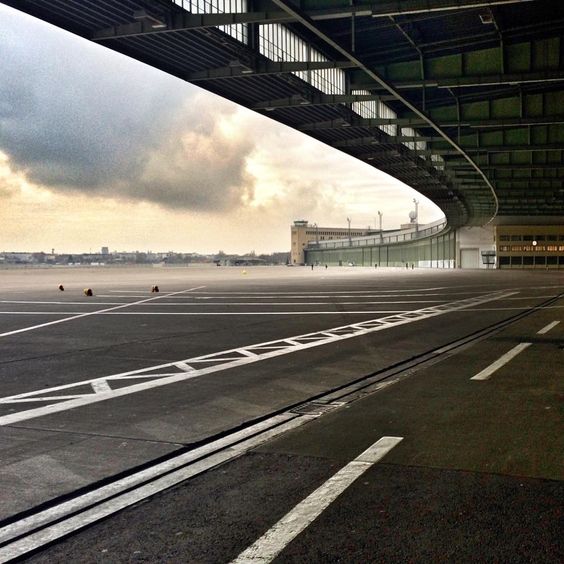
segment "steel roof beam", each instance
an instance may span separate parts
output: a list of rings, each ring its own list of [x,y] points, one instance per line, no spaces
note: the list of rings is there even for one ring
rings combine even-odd
[[[354,118],[349,119],[339,118],[339,119],[307,123],[302,125],[298,130],[338,129],[350,127],[363,128],[378,128],[383,125],[391,125],[395,124],[404,127],[412,126],[429,128],[430,126],[424,119],[415,117],[381,118]],[[478,119],[472,120],[464,119],[460,121],[447,120],[443,121],[436,119],[434,120],[442,127],[494,128],[516,127],[528,125],[564,124],[564,116],[548,116],[540,118],[520,118]]]
[[[498,164],[484,165],[480,167],[483,170],[555,170],[564,171],[564,165],[561,161],[557,163],[543,163],[521,164]]]
[[[365,95],[332,95],[308,93],[309,94],[300,94],[289,97],[264,101],[255,104],[251,108],[256,110],[260,109],[269,110],[273,110],[279,108],[287,108],[309,106],[348,104],[360,102],[373,101],[380,101],[384,98],[392,98],[389,96]]]
[[[564,151],[564,144],[542,144],[534,143],[530,145],[494,145],[482,144],[479,146],[466,146],[467,144],[463,142],[466,151],[472,153],[495,153],[518,152],[534,152],[547,151],[551,152],[556,151]]]
[[[468,76],[452,78],[442,78],[421,80],[395,81],[393,83],[395,87],[402,90],[407,89],[416,89],[433,87],[440,88],[463,88],[481,86],[516,85],[534,83],[559,82],[564,81],[564,70],[555,70],[553,71],[543,71],[523,73],[511,73],[501,74]],[[383,89],[378,83],[366,80],[358,81],[351,81],[351,88],[355,89],[378,90]]]
[[[417,43],[420,48],[428,59],[432,55],[438,57],[442,53],[447,53],[453,50],[462,53],[473,51],[499,45],[499,37],[496,31],[488,31],[479,35],[461,36],[445,40]],[[537,24],[508,28],[504,29],[504,36],[506,44],[514,44],[521,41],[532,40],[536,38],[545,39],[548,33],[560,34],[564,25],[564,20],[556,19],[548,25],[545,21],[541,26]],[[415,59],[413,51],[405,46],[398,46],[388,49],[364,50],[363,56],[372,61],[380,61],[384,63],[404,62]],[[374,30],[363,28],[362,32],[367,33]]]
[[[483,177],[490,193],[490,212],[487,217],[476,217],[474,221],[488,223],[496,216],[498,208],[498,200],[493,186],[467,153],[452,139],[444,132],[440,125],[422,111],[405,97],[377,72],[360,59],[355,53],[349,51],[317,27],[308,17],[303,15],[294,5],[288,4],[287,0],[273,0],[274,4],[296,17],[303,26],[336,51],[352,62],[372,79],[379,83],[392,95],[407,108],[413,112],[439,135],[445,139],[464,158],[476,168]],[[450,219],[454,221],[461,221],[466,222],[464,215],[460,213]]]
[[[101,42],[107,40],[152,35],[159,35],[173,32],[190,31],[226,25],[257,23],[288,23],[295,20],[284,11],[262,12],[228,13],[206,14],[177,13],[168,18],[164,18],[163,27],[155,26],[154,21],[144,20],[109,27],[94,32],[91,38],[94,41]]]
[[[287,11],[252,11],[241,13],[196,14],[177,12],[167,17],[155,18],[148,15],[134,22],[112,26],[94,32],[91,39],[95,41],[105,41],[105,40],[192,30],[228,25],[256,23],[290,23],[297,20],[286,12]],[[314,21],[340,19],[365,16],[378,17],[384,17],[440,11],[450,11],[496,5],[513,4],[532,0],[450,0],[446,2],[442,0],[404,0],[403,3],[393,2],[370,3],[319,10],[310,10],[306,12],[309,18]]]
[[[350,68],[356,65],[348,61],[320,61],[298,62],[277,62],[264,59],[252,61],[235,60],[227,66],[223,67],[207,69],[190,73],[185,76],[186,80],[192,82],[231,78],[245,76],[284,74],[314,70],[319,70],[341,68]]]
[[[306,123],[296,129],[303,131],[326,129],[340,129],[353,127],[372,128],[377,128],[384,125],[415,126],[420,126],[427,125],[425,121],[419,118],[354,118],[350,119],[338,118],[338,119],[316,122]]]
[[[387,1],[374,2],[367,4],[360,4],[355,6],[356,9],[363,12],[367,11],[373,18],[386,18],[396,16],[422,14],[436,12],[455,11],[479,8],[500,5],[505,5],[532,1],[530,0],[426,0],[409,0],[393,1],[385,0]],[[309,14],[306,7],[306,14]]]
[[[375,137],[364,137],[339,141],[330,144],[334,147],[341,148],[368,145],[385,145],[396,144],[405,142],[424,141],[428,142],[442,139],[441,137],[423,136],[403,136],[405,135],[397,136],[390,136],[386,135],[381,138]],[[456,154],[460,154],[458,152],[454,151]]]

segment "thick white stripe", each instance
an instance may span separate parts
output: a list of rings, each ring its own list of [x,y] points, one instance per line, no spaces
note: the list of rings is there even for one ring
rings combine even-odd
[[[98,381],[93,381],[91,385],[95,393],[99,393],[110,392],[113,391],[106,380],[96,380]]]
[[[267,563],[272,561],[285,547],[309,525],[347,488],[357,479],[384,456],[401,441],[403,437],[383,437],[339,471],[288,513],[259,539],[236,558],[231,564]]]
[[[491,375],[507,363],[524,350],[529,347],[533,343],[521,343],[515,347],[502,356],[497,360],[479,373],[471,378],[471,380],[485,380],[489,379]]]
[[[199,286],[190,289],[154,297],[139,301],[125,304],[92,312],[82,313],[70,317],[49,322],[3,333],[0,333],[0,338],[38,329],[57,324],[89,316],[106,313],[112,311],[123,308],[141,304],[150,301],[162,298],[192,291],[205,287],[206,286]]]
[[[297,428],[312,419],[306,416],[298,417],[282,414],[244,430],[149,468],[66,502],[6,526],[0,530],[0,542],[6,542],[78,511],[82,512],[15,541],[0,548],[0,563],[7,562],[112,514],[167,489],[211,468],[235,458],[273,438],[287,431]],[[94,503],[100,503],[89,509]]]
[[[107,376],[0,398],[0,404],[8,404],[24,398],[42,398],[54,392],[65,390],[72,394],[78,387],[100,380],[107,380],[110,385],[113,380],[118,380],[135,375],[140,375],[143,379],[148,371],[153,379],[104,393],[86,394],[82,397],[63,402],[1,416],[0,425],[7,425],[42,416],[56,413],[102,401],[199,377],[220,371],[285,355],[315,347],[321,346],[426,319],[454,311],[459,311],[474,304],[504,298],[507,294],[496,292],[490,295],[463,300],[440,306],[421,309],[410,312],[410,317],[403,317],[396,315],[388,315],[384,318],[368,320],[356,325],[364,327],[360,329],[347,325],[333,328],[324,332],[317,332],[240,347],[197,357],[187,358],[173,362]],[[170,374],[172,368],[178,362],[183,362],[190,366],[206,363],[212,363],[191,372],[182,371],[175,374]],[[253,356],[243,356],[237,352],[243,348],[256,354]],[[226,361],[226,357],[234,354],[236,359]],[[314,336],[318,336],[316,340],[309,340]]]
[[[545,334],[551,330],[553,328],[561,322],[558,320],[557,320],[550,323],[536,333],[541,335],[544,334]]]

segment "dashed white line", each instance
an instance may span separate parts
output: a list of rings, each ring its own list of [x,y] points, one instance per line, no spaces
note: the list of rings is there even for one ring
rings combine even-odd
[[[560,323],[559,319],[550,323],[536,333],[540,335],[548,333],[550,330]]]
[[[127,307],[162,298],[193,291],[205,287],[204,285],[172,293],[145,299],[137,302],[133,302],[124,304],[110,308],[83,313],[76,314],[69,317],[19,329],[2,333],[0,333],[0,337],[5,337],[54,325],[89,316],[102,314]],[[69,312],[65,312],[66,316]]]
[[[532,343],[525,342],[527,343],[521,343],[503,355],[497,360],[480,372],[471,378],[471,380],[476,380],[480,381],[489,379],[491,375],[514,358],[516,356],[531,345]]]
[[[241,564],[266,563],[271,562],[296,537],[306,528],[340,495],[356,480],[381,459],[393,448],[402,441],[403,437],[383,437],[375,443],[334,475],[288,513],[252,545],[233,560],[231,564]]]

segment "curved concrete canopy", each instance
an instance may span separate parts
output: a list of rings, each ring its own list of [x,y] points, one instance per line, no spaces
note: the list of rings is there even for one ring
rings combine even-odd
[[[450,226],[479,225],[512,217],[533,222],[564,215],[564,3],[550,0],[405,0],[353,3],[348,0],[301,0],[299,7],[288,0],[213,0],[210,4],[195,0],[5,0],[5,3],[267,115],[391,174],[434,201],[444,211]]]

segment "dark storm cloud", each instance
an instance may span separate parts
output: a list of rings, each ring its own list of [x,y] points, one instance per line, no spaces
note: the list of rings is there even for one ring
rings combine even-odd
[[[9,9],[0,7],[0,149],[8,155],[12,169],[24,171],[28,179],[57,191],[80,191],[94,194],[151,201],[169,207],[202,210],[220,210],[239,205],[242,198],[252,193],[253,180],[245,174],[245,160],[253,149],[253,143],[240,137],[228,138],[218,126],[218,120],[232,112],[232,107],[156,70],[74,37]]]

